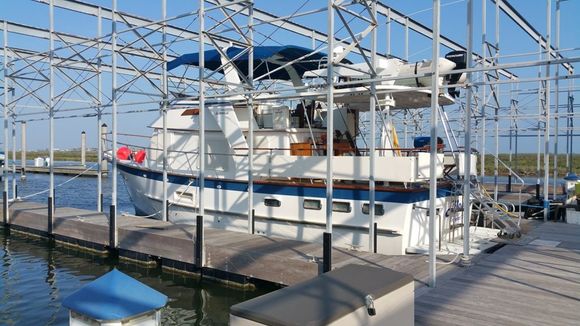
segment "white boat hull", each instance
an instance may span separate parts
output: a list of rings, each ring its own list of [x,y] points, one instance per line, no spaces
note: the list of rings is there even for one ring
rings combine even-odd
[[[254,199],[255,233],[269,236],[309,242],[322,242],[322,235],[325,230],[325,210],[324,187],[316,186],[293,186],[277,184],[254,184]],[[426,213],[428,190],[411,192],[403,191],[377,192],[377,205],[382,205],[384,213],[380,215],[378,211],[375,219],[378,228],[377,237],[377,252],[385,254],[404,254],[408,248],[422,246],[428,243],[428,219]],[[248,232],[249,228],[248,217],[247,182],[208,179],[204,188],[205,208],[204,226],[239,232]],[[369,215],[363,213],[363,204],[369,204],[364,190],[342,189],[335,189],[334,201],[349,204],[350,212],[333,212],[333,246],[362,250],[369,250]],[[126,183],[137,214],[160,219],[163,206],[162,185],[159,171],[148,170],[132,163],[118,165]],[[170,222],[191,224],[195,223],[199,190],[194,178],[183,175],[170,175],[168,184],[169,218]],[[460,197],[443,195],[436,199],[440,212],[446,212],[459,201]],[[450,223],[461,223],[460,216],[447,216],[443,213],[437,221],[437,237],[447,238],[447,233],[439,234],[439,222],[447,230]],[[304,199],[320,200],[321,208],[312,210],[303,208]],[[265,199],[274,199],[280,201],[280,207],[269,207],[264,204]]]

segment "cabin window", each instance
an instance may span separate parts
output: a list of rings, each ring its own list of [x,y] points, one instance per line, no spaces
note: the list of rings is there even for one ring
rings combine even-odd
[[[304,199],[303,206],[304,209],[317,210],[321,210],[322,206],[321,201],[319,200],[308,199]]]
[[[349,202],[343,202],[333,201],[333,211],[336,212],[342,212],[347,213],[351,212],[351,206]]]
[[[384,215],[384,208],[382,204],[375,204],[375,214],[376,216],[380,216]],[[371,213],[369,212],[370,204],[366,203],[367,204],[363,204],[362,209],[363,214],[369,215],[367,214]]]
[[[266,129],[273,129],[274,126],[273,115],[272,113],[263,113],[259,115],[259,122],[258,120],[259,127]]]
[[[264,201],[264,205],[268,207],[280,207],[281,205],[281,201],[276,199],[270,198],[266,198]]]

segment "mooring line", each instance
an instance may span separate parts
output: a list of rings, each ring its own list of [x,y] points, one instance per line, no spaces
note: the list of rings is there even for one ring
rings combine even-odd
[[[95,163],[80,173],[69,179],[55,186],[55,189],[59,187],[63,186],[72,181],[76,179],[95,167],[100,163]],[[16,198],[16,200],[22,200],[37,196],[44,193],[48,192],[50,190],[49,188],[36,193],[35,193],[25,196]],[[9,201],[10,202],[14,202],[14,199]]]

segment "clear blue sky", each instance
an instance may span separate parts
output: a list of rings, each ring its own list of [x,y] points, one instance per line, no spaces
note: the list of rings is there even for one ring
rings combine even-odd
[[[0,19],[48,29],[48,6],[31,0],[7,1],[0,1]],[[96,118],[75,118],[56,121],[56,148],[70,148],[79,146],[81,130],[87,132],[90,146],[96,146]],[[465,46],[466,40],[466,0],[442,0],[441,33]],[[537,52],[537,45],[502,13],[500,17],[500,47],[502,55]],[[59,31],[89,37],[96,37],[96,18],[56,8],[55,13],[55,29]],[[571,0],[562,3],[561,22],[561,48],[580,48],[580,20],[576,17],[580,11],[580,1]],[[275,1],[265,0],[255,0],[255,6],[278,15],[288,15],[296,11],[302,12],[324,7],[327,2],[322,0]],[[546,29],[546,0],[511,0],[510,3],[539,31],[544,33]],[[427,26],[431,26],[432,13],[430,0],[407,1],[403,0],[381,1]],[[161,18],[160,1],[119,0],[119,10],[155,20]],[[151,132],[145,127],[156,117],[155,112],[119,116],[119,130],[126,132],[146,134]],[[48,147],[48,130],[46,121],[29,122],[28,135],[29,149],[40,149]],[[409,51],[410,62],[431,58],[431,41],[411,33]],[[263,44],[283,43],[310,46],[310,39],[299,37],[291,33],[280,31]],[[10,34],[10,45],[42,51],[48,49],[48,42],[35,40]],[[197,10],[197,1],[168,0],[168,15],[172,16]],[[326,13],[321,13],[297,18],[296,22],[324,31],[326,30]],[[392,44],[393,54],[403,58],[404,52],[403,28],[394,23],[392,31]],[[474,5],[475,10],[474,35],[474,46],[477,52],[481,52],[481,0],[475,0]],[[487,0],[487,9],[488,41],[495,42],[494,4]],[[518,96],[523,111],[536,112],[537,96],[532,94]],[[521,140],[520,152],[535,152],[536,140],[530,138]],[[386,49],[386,29],[384,23],[379,30],[379,50],[383,53]],[[177,53],[196,52],[197,48],[190,45],[182,44],[174,46],[173,51]],[[175,22],[175,24],[197,31],[197,23],[190,18]],[[537,76],[537,68],[514,70],[522,78]],[[264,36],[274,29],[261,26],[263,33],[256,36],[258,41],[264,41]],[[111,1],[85,0],[85,1],[111,8]],[[509,102],[510,85],[501,88],[504,100]],[[538,54],[514,59],[504,59],[503,62],[518,60],[535,60]],[[537,88],[537,83],[521,83],[520,89]],[[519,125],[532,127],[537,123],[532,120],[521,120]],[[507,151],[507,139],[501,139],[501,151]],[[104,21],[104,33],[110,32],[110,22]],[[580,55],[580,51],[570,51],[565,54],[571,57]],[[156,108],[157,104],[150,104],[139,107],[146,109]],[[103,84],[104,88],[111,88],[107,75]],[[555,15],[552,15],[552,28],[555,33]],[[493,140],[489,139],[488,151],[492,149]],[[576,141],[576,153],[580,148],[580,141]],[[449,49],[441,48],[441,54],[446,53]],[[105,117],[106,122],[110,124],[110,117]],[[562,81],[561,86],[567,87],[567,83]],[[555,12],[555,0],[551,6]],[[565,101],[565,97],[561,96],[561,103]],[[565,150],[562,144],[560,152]],[[129,102],[130,97],[124,99]]]

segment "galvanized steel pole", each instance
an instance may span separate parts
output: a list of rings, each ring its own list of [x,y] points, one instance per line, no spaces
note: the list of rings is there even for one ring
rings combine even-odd
[[[440,16],[440,0],[433,0],[433,17],[432,58],[432,71],[431,110],[430,137],[430,163],[429,167],[430,175],[429,204],[429,287],[436,287],[436,241],[435,237],[436,233],[437,205],[437,158],[438,153],[437,148],[438,101],[439,91],[439,67],[438,63],[440,34],[439,30]]]
[[[486,89],[485,84],[481,89],[482,94],[481,101],[481,133],[480,168],[481,182],[485,183],[485,175],[486,147],[486,122]],[[481,55],[482,59],[482,66],[486,65],[487,52],[486,48],[487,44],[487,18],[486,11],[487,3],[486,5],[487,0],[482,0],[482,9],[481,7],[482,15],[481,21],[482,25],[482,51]],[[481,73],[483,81],[485,81],[485,73],[483,70]]]
[[[3,197],[2,196],[3,204],[3,220],[4,224],[9,224],[8,193],[8,173],[7,169],[8,155],[8,115],[8,93],[9,88],[8,81],[9,76],[8,71],[8,35],[7,22],[3,21],[3,47],[4,51],[3,66],[3,89],[4,93],[3,100],[4,144],[4,162],[2,171],[3,175],[2,179],[4,184]]]
[[[324,248],[324,272],[332,270],[332,241],[333,223],[332,219],[333,209],[333,147],[334,125],[333,121],[334,97],[334,47],[334,0],[328,0],[327,7],[328,35],[327,39],[328,51],[327,78],[327,114],[326,118],[327,122],[326,167],[326,231],[323,236]]]
[[[26,122],[24,121],[22,122],[21,123],[21,172],[21,179],[26,179],[26,159],[27,161],[26,154],[26,150],[27,152],[26,145]]]
[[[550,64],[547,64],[545,74],[546,78],[545,91],[545,118],[544,141],[544,190],[543,188],[544,198],[543,202],[544,208],[544,221],[547,221],[549,214],[549,177],[550,159],[549,155],[550,135],[550,82],[549,78],[550,76]],[[546,53],[546,60],[550,60],[551,56],[550,54],[551,34],[551,0],[546,0]]]
[[[254,127],[253,123],[254,119],[253,110],[253,92],[248,95],[248,148],[249,146],[248,153],[248,233],[252,234],[255,232],[254,227],[254,190],[253,183],[254,175],[253,177],[254,169]],[[250,42],[248,56],[248,79],[250,90],[254,89],[254,85],[253,81],[254,77],[254,64],[253,60],[254,56],[253,13],[253,1],[249,1],[248,4],[248,41]]]
[[[117,21],[117,0],[112,0],[112,32],[111,41],[112,63],[111,74],[112,72],[112,146],[111,150],[112,164],[112,189],[109,221],[110,241],[109,245],[111,249],[115,249],[117,246],[117,239],[118,239],[116,215],[117,211],[116,207],[117,203],[117,157],[116,153],[117,147]]]
[[[54,200],[54,121],[54,108],[55,104],[54,97],[55,82],[54,73],[54,1],[50,0],[49,9],[49,45],[50,49],[49,62],[49,134],[49,184],[48,209],[48,219],[47,232],[50,236],[53,230]]]
[[[204,267],[205,263],[205,253],[203,240],[204,238],[204,230],[203,226],[204,222],[204,212],[205,198],[204,194],[205,186],[205,146],[205,89],[204,81],[205,59],[205,0],[200,0],[198,17],[199,21],[199,78],[199,124],[198,122],[199,130],[198,156],[199,172],[198,178],[199,188],[198,216],[201,221],[197,226],[197,233],[201,239],[198,243],[199,246],[198,251],[202,255],[198,259],[200,265],[198,268]]]
[[[463,219],[464,227],[463,252],[462,261],[466,264],[470,262],[470,234],[471,212],[471,141],[472,89],[470,85],[472,79],[472,74],[467,72],[466,84],[468,85],[466,89],[465,124],[464,155],[464,174],[463,197]],[[473,0],[468,0],[467,5],[467,69],[471,68],[473,64]]]
[[[376,102],[375,98],[376,94],[376,83],[371,81],[370,88],[369,108],[370,116],[370,125],[369,166],[369,219],[369,252],[375,252],[374,248],[378,245],[374,242],[377,237],[375,227],[375,175],[376,161],[375,163],[376,139]],[[375,24],[371,34],[371,62],[372,66],[369,70],[371,73],[370,79],[376,79],[376,63],[377,33],[376,0],[373,0],[371,4],[372,18],[373,23]]]
[[[553,198],[556,199],[557,193],[558,168],[559,138],[559,75],[560,65],[556,65],[555,70],[555,97],[554,101],[555,105],[554,124],[555,122],[554,131],[555,136],[554,141],[554,152],[553,175]],[[555,22],[556,26],[555,37],[555,50],[559,51],[560,41],[560,0],[556,0],[556,13]],[[557,51],[556,56],[557,57],[559,53]]]
[[[494,111],[494,124],[495,128],[494,133],[495,142],[494,163],[494,200],[497,201],[498,199],[499,185],[499,121],[499,107],[500,103],[496,101]],[[499,3],[500,5],[501,0],[496,0],[495,3],[495,64],[499,63],[498,62],[499,52],[499,46],[500,30],[499,26],[500,12]],[[492,91],[494,96],[497,96],[499,85],[495,84],[491,85]]]
[[[102,120],[102,52],[103,48],[102,43],[102,10],[99,5],[97,12],[97,26],[98,42],[97,65],[97,137],[98,135],[97,142],[97,211],[102,213],[103,209],[102,173],[103,147]]]
[[[167,17],[166,10],[166,0],[161,0],[162,6],[161,10],[163,23],[162,32],[162,78],[161,78],[163,97],[161,105],[162,117],[163,138],[162,145],[162,156],[163,154],[162,167],[162,190],[163,194],[162,201],[162,221],[168,221],[168,176],[167,171],[168,167],[167,130],[168,86],[167,69],[167,52],[166,35]]]
[[[390,6],[387,10],[387,27],[387,40],[386,38],[387,44],[386,55],[388,58],[391,54],[391,27],[392,23],[391,16],[391,9]]]
[[[17,193],[16,171],[16,117],[14,111],[11,116],[12,116],[12,122],[11,126],[12,126],[11,130],[12,136],[12,145],[11,143],[12,151],[12,178],[11,176],[12,182],[12,196],[13,200],[16,200],[18,194]]]

